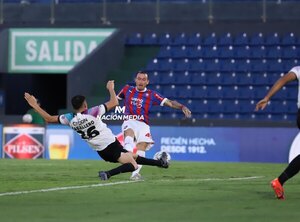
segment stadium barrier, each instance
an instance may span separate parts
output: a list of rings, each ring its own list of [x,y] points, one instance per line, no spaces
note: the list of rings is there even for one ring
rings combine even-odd
[[[289,152],[291,146],[298,132],[296,128],[246,127],[182,127],[160,126],[153,126],[151,129],[153,138],[155,142],[154,146],[145,154],[150,158],[157,152],[161,150],[166,151],[171,154],[172,160],[179,161],[197,161],[220,162],[257,162],[284,163],[288,162]],[[1,149],[2,157],[11,158],[19,157],[24,158],[39,157],[43,157],[47,159],[91,159],[100,160],[98,154],[91,149],[73,130],[68,127],[59,125],[48,125],[44,131],[39,130],[42,127],[37,127],[21,124],[23,125],[16,125],[15,129],[8,131],[11,134],[3,136],[4,140],[0,137]],[[117,136],[121,143],[123,142],[120,126],[111,126],[112,131]],[[7,133],[6,126],[0,125],[0,130]],[[33,152],[30,154],[19,154],[16,152]],[[42,155],[34,155],[34,152],[40,152],[43,151]],[[14,155],[7,153],[13,151]],[[25,137],[25,142],[21,140]],[[294,150],[293,153],[298,152]]]

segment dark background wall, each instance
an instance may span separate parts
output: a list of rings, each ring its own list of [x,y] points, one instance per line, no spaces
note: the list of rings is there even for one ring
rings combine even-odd
[[[231,32],[236,33],[246,32],[250,34],[260,32],[266,33],[277,32],[281,33],[292,32],[300,35],[300,30],[297,28],[300,20],[300,3],[296,2],[290,2],[279,4],[267,1],[265,7],[262,2],[240,2],[220,3],[214,2],[211,5],[208,0],[207,3],[196,3],[184,4],[162,3],[158,6],[154,3],[109,3],[105,6],[102,4],[60,4],[56,5],[46,4],[32,4],[28,5],[14,4],[4,4],[2,17],[4,21],[0,28],[2,30],[12,27],[41,27],[45,28],[49,27],[109,27],[118,28],[120,31],[118,35],[118,44],[121,45],[121,41],[125,36],[135,32],[146,33],[152,32],[161,33],[177,33],[184,32],[189,33],[200,32],[204,35],[214,32],[219,33]],[[77,75],[68,77],[65,75],[50,75],[40,74],[13,75],[3,72],[0,78],[2,88],[4,89],[7,101],[5,111],[6,114],[21,114],[25,112],[28,107],[22,100],[24,91],[29,91],[35,94],[40,98],[46,109],[54,113],[63,108],[67,108],[67,99],[72,93],[68,96],[68,91],[72,85],[77,86],[68,81]],[[7,46],[2,44],[0,51],[1,61],[0,67],[2,69],[7,57],[4,52]],[[110,55],[122,55],[122,50],[118,47],[110,47],[109,44],[105,46],[110,50]],[[119,64],[117,62],[112,64],[104,71],[107,73]],[[87,66],[82,65],[76,68],[88,71]],[[110,43],[114,46],[116,38]],[[1,43],[6,39],[0,38]],[[116,60],[121,60],[120,56]]]

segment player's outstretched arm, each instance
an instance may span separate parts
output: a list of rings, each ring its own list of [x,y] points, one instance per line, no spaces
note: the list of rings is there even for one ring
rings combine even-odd
[[[119,102],[114,89],[114,80],[109,80],[111,81],[108,81],[106,86],[109,92],[110,96],[110,100],[107,102],[105,104],[108,110],[112,109],[113,108],[119,104]]]
[[[190,118],[191,116],[191,111],[185,106],[174,100],[171,100],[167,99],[164,104],[166,106],[168,106],[175,109],[181,109],[184,114],[187,118]]]
[[[34,109],[43,117],[46,122],[51,123],[58,123],[58,116],[53,116],[49,114],[38,105],[36,98],[32,95],[28,94],[30,93],[25,92],[24,95],[25,100],[27,101],[30,106]]]
[[[296,75],[292,72],[290,72],[288,73],[277,80],[265,97],[256,104],[255,111],[261,110],[265,109],[265,108],[267,105],[272,96],[278,91],[285,85],[289,82],[297,79]]]

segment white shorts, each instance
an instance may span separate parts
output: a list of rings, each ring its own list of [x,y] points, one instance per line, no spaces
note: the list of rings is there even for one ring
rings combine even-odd
[[[141,121],[133,120],[126,120],[128,121],[124,121],[122,125],[122,131],[124,134],[124,131],[128,129],[132,129],[134,132],[136,144],[143,142],[149,143],[148,148],[147,146],[146,150],[149,150],[152,146],[154,143],[150,131],[150,126],[145,123]]]

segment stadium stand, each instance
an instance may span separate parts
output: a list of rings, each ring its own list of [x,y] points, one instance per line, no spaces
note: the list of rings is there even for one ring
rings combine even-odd
[[[185,33],[174,34],[166,33],[162,34],[150,33],[143,35],[136,33],[127,37],[126,42],[127,46],[159,45],[161,48],[158,54],[147,65],[145,69],[149,74],[151,88],[156,89],[168,98],[179,100],[190,106],[195,118],[232,119],[277,120],[294,120],[297,109],[296,103],[297,83],[292,83],[285,87],[273,97],[272,106],[267,107],[266,112],[260,113],[253,112],[257,101],[263,98],[274,82],[282,75],[294,66],[299,65],[298,57],[300,56],[300,39],[293,33],[288,33],[281,35],[274,33],[267,34],[259,33],[252,34],[244,33],[236,34],[226,33],[218,35],[214,33],[204,36],[200,33],[189,34]],[[152,115],[159,118],[176,118],[181,114],[171,109],[157,107]]]

